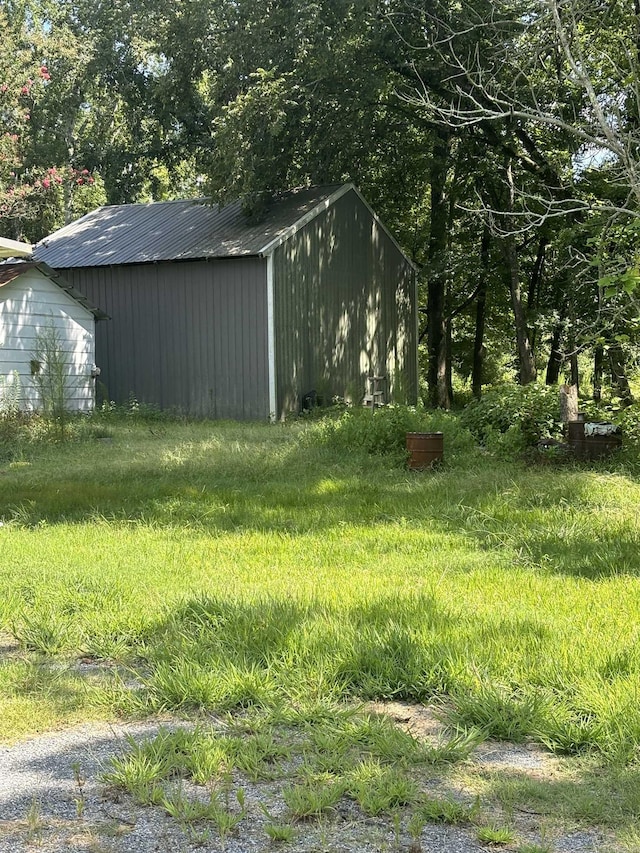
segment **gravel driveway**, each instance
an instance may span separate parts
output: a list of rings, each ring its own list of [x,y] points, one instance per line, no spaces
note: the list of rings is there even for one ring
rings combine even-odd
[[[278,783],[268,782],[252,785],[240,780],[246,796],[247,814],[236,834],[221,840],[215,832],[190,840],[183,830],[159,808],[135,806],[128,796],[112,792],[99,780],[109,758],[125,751],[127,735],[137,738],[154,735],[161,725],[158,721],[132,724],[89,724],[33,738],[10,747],[0,747],[0,853],[75,851],[90,853],[188,853],[225,850],[229,853],[274,850],[274,844],[265,833],[267,818],[259,804],[267,804],[273,818],[280,811],[284,819],[284,806],[278,798]],[[367,818],[353,803],[344,802],[327,822],[298,824],[295,840],[281,846],[282,850],[297,853],[367,853],[401,851],[408,853],[475,853],[489,849],[475,838],[474,828],[428,824],[422,832],[419,845],[408,833],[405,825],[394,825],[391,818]],[[475,761],[508,767],[539,769],[541,753],[530,747],[484,743],[479,749]],[[592,832],[569,832],[555,838],[548,848],[555,853],[602,853],[604,840]],[[541,844],[534,821],[528,819],[526,842]],[[171,727],[182,724],[173,720]]]

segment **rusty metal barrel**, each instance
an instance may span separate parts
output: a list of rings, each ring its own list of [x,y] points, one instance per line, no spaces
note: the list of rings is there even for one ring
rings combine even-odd
[[[441,463],[443,459],[444,447],[443,435],[441,432],[431,433],[423,433],[411,432],[406,434],[406,448],[409,453],[408,466],[410,470],[420,471],[430,469]]]

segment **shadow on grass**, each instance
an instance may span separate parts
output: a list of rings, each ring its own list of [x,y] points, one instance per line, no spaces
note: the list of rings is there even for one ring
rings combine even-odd
[[[488,625],[485,619],[461,619],[454,609],[430,595],[381,596],[371,602],[329,604],[315,600],[303,602],[270,598],[245,603],[221,598],[196,598],[173,608],[145,645],[145,661],[150,673],[146,683],[153,710],[204,709],[220,711],[252,705],[336,700],[391,699],[422,702],[447,694],[476,689],[479,671],[499,680],[504,661],[492,661],[490,652],[482,659],[488,633],[505,648],[539,649],[547,629],[527,618]],[[518,702],[502,696],[505,714],[520,713]],[[531,720],[524,736],[538,724]],[[478,725],[472,714],[465,724]]]
[[[563,648],[566,638],[530,619],[466,615],[463,619],[454,607],[431,596],[403,594],[355,604],[268,598],[246,602],[224,598],[194,598],[172,607],[138,651],[144,657],[136,700],[139,713],[219,713],[252,707],[283,710],[284,715],[318,704],[380,700],[441,703],[446,696],[447,718],[462,731],[479,730],[486,737],[515,741],[535,739],[566,755],[595,750],[612,761],[632,762],[640,742],[640,709],[628,701],[621,720],[615,693],[602,688],[602,696],[589,708],[594,698],[577,690],[573,679],[577,660]],[[632,690],[637,681],[637,663],[619,689]],[[595,671],[601,650],[593,648],[590,661],[580,661]],[[549,663],[564,656],[566,660],[551,667],[558,684],[548,685]]]
[[[411,528],[454,537],[476,549],[509,549],[516,563],[526,563],[542,570],[595,579],[618,574],[637,574],[640,570],[640,535],[633,505],[636,485],[610,473],[576,469],[530,469],[514,463],[455,458],[438,471],[407,472],[396,459],[341,452],[299,441],[295,435],[239,426],[211,432],[213,438],[182,441],[175,435],[151,434],[141,452],[136,444],[117,441],[77,460],[78,449],[68,446],[26,467],[5,470],[0,478],[0,519],[24,526],[101,521],[218,532],[267,532],[314,535],[362,526],[371,528],[402,524]],[[627,496],[604,507],[593,496],[608,479],[620,490],[620,479],[629,485]]]
[[[348,607],[314,601],[305,603],[268,599],[248,603],[210,598],[192,600],[172,610],[167,619],[147,644],[146,661],[152,670],[147,686],[154,708],[227,710],[257,704],[274,704],[322,699],[402,698],[420,701],[447,690],[447,653],[435,637],[455,631],[455,617],[434,600],[428,597],[399,597]],[[433,631],[434,640],[430,643],[416,637],[416,626]]]
[[[637,767],[602,766],[592,759],[581,760],[564,763],[564,772],[555,771],[552,778],[543,778],[518,770],[503,768],[485,780],[484,795],[490,799],[496,799],[508,810],[531,812],[562,822],[566,825],[599,826],[620,830],[637,827],[637,817],[640,812],[640,772]]]

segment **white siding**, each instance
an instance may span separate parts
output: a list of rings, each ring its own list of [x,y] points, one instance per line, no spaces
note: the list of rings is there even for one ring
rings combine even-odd
[[[18,373],[21,396],[21,406],[28,409],[38,408],[38,400],[30,373],[37,333],[53,325],[60,335],[70,375],[69,409],[88,412],[93,406],[93,381],[91,373],[95,358],[94,316],[37,269],[30,269],[8,284],[0,287],[0,391],[15,382],[15,374]]]

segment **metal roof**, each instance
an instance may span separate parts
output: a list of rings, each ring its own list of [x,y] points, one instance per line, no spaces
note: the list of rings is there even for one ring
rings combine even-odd
[[[162,261],[237,257],[268,254],[287,237],[353,187],[347,184],[294,190],[277,197],[269,206],[263,219],[259,223],[252,222],[243,214],[240,201],[220,207],[208,204],[203,199],[101,207],[50,235],[34,247],[34,258],[59,269],[142,263]]]
[[[30,270],[35,269],[48,278],[91,313],[96,320],[110,319],[109,315],[96,308],[91,302],[60,275],[43,262],[17,261],[0,263],[0,287],[9,284],[21,275]]]

